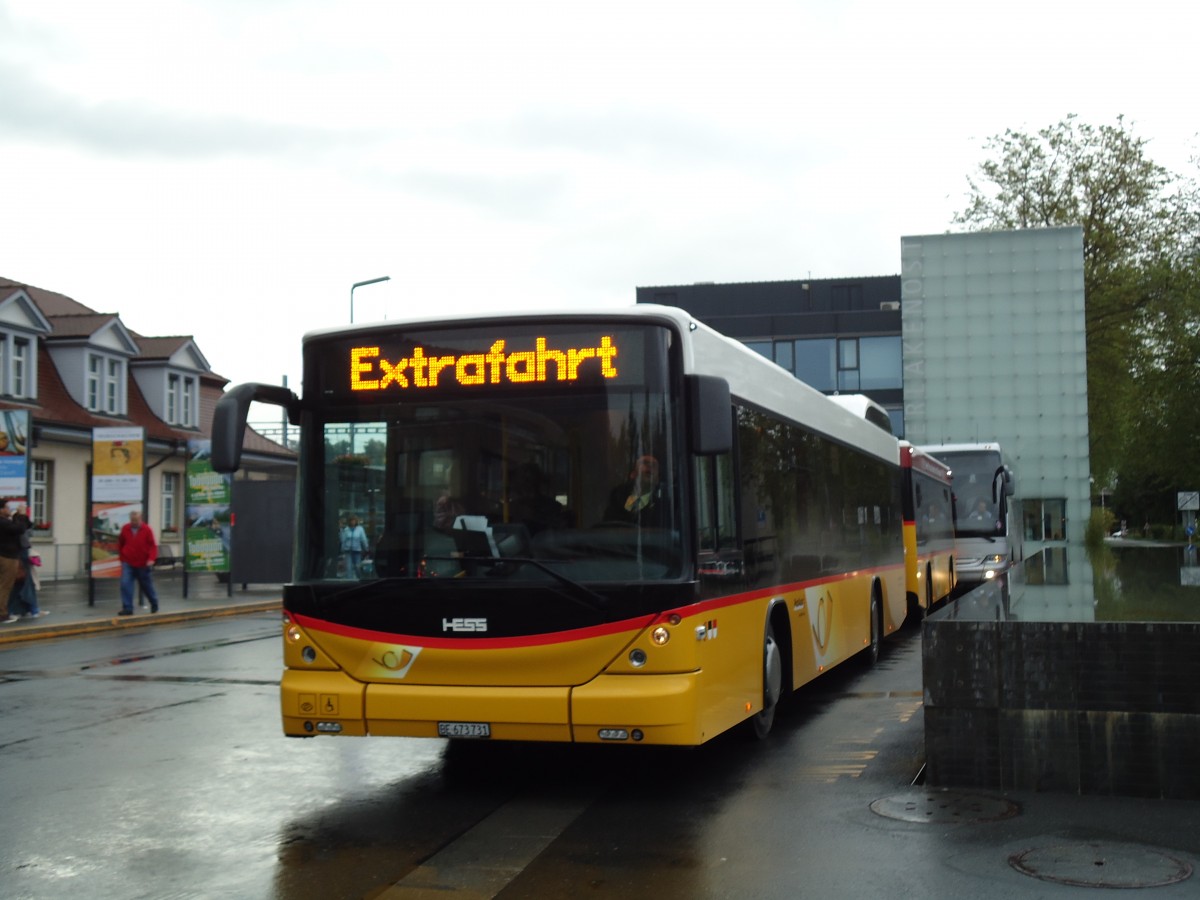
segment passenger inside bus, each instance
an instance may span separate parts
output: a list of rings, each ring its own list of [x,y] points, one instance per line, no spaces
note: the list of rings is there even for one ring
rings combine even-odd
[[[636,460],[627,480],[612,489],[604,516],[604,522],[626,522],[653,526],[663,524],[669,515],[661,481],[659,463],[653,455],[643,455]]]
[[[979,498],[976,503],[974,510],[970,514],[969,519],[976,521],[984,521],[990,519],[991,515],[989,505],[985,499]]]

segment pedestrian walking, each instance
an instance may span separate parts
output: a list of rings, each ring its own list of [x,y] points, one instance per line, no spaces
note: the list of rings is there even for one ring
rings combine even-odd
[[[356,579],[360,577],[360,566],[365,552],[368,548],[368,541],[366,533],[356,516],[350,516],[348,525],[343,528],[341,534],[341,548],[345,556],[345,568],[347,577]]]
[[[23,524],[13,520],[13,511],[7,505],[0,507],[0,624],[8,624],[18,621],[18,616],[12,615],[9,606],[9,598],[18,579],[21,553],[20,538],[25,529]]]
[[[156,613],[160,607],[152,576],[152,569],[158,553],[158,548],[152,529],[142,521],[140,512],[134,509],[129,516],[129,522],[121,528],[118,538],[118,551],[121,564],[120,590],[122,605],[119,615],[132,615],[135,580],[150,601],[152,613]]]
[[[18,579],[10,597],[9,614],[14,616],[20,614],[22,618],[33,619],[48,615],[48,611],[43,611],[39,609],[37,580],[35,566],[33,561],[31,535],[34,528],[27,507],[12,514],[12,521],[21,525],[23,530],[19,537],[20,555],[20,563]]]

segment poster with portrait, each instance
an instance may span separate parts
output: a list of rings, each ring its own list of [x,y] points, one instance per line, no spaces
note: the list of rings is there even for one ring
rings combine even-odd
[[[141,501],[143,492],[144,460],[144,429],[140,427],[93,428],[93,450],[92,501],[100,502]]]
[[[140,427],[93,428],[91,528],[90,532],[91,554],[90,573],[93,578],[119,577],[121,570],[117,544],[120,528],[128,521],[129,513],[135,510],[141,512],[144,484],[144,429]]]

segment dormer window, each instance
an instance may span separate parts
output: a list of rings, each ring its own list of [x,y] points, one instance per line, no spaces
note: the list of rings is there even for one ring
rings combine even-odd
[[[93,352],[88,354],[86,392],[87,407],[89,411],[111,415],[120,415],[125,413],[125,359]]]
[[[170,373],[167,377],[166,408],[166,421],[170,424],[183,427],[194,427],[198,419],[197,399],[198,395],[197,377]]]
[[[28,336],[0,331],[0,394],[17,399],[36,399],[36,342]]]

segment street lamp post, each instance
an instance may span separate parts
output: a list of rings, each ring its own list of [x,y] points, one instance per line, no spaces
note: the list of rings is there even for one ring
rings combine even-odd
[[[351,288],[350,293],[350,323],[354,323],[354,291],[359,287],[370,285],[390,280],[390,276],[384,276],[354,283]]]

